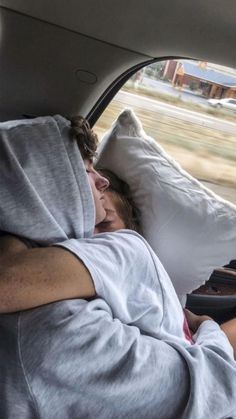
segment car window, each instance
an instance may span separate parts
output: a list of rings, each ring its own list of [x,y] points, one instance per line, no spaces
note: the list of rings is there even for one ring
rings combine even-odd
[[[169,60],[152,64],[140,70],[132,76],[115,97],[97,122],[95,129],[101,139],[121,110],[126,107],[131,107],[142,121],[145,131],[164,147],[167,152],[182,165],[182,167],[207,186],[222,197],[236,204],[236,114],[223,106],[222,99],[236,98],[236,70],[214,64],[189,60]],[[227,105],[235,106],[236,100],[230,99]]]

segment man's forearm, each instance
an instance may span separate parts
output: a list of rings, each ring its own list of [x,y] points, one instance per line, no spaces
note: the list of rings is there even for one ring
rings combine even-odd
[[[95,291],[90,274],[82,262],[71,253],[58,247],[30,249],[24,249],[21,247],[17,251],[1,252],[0,277],[0,313],[12,312],[31,308],[60,300],[74,298],[87,298],[95,295]]]

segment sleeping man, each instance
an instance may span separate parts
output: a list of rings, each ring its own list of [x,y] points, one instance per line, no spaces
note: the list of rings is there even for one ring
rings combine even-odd
[[[232,348],[226,336],[215,322],[208,319],[190,320],[190,327],[195,332],[193,345],[187,340],[183,330],[184,316],[166,272],[148,245],[141,236],[125,230],[114,233],[97,234],[93,237],[69,238],[53,247],[27,249],[25,244],[16,239],[3,239],[1,258],[1,311],[8,312],[47,304],[35,309],[9,315],[2,315],[0,319],[1,349],[1,391],[3,395],[0,405],[1,417],[85,418],[89,417],[140,418],[220,418],[232,416],[236,413],[235,395],[236,391],[235,375],[236,369]],[[88,159],[82,151],[95,206],[97,230],[101,221],[108,221],[104,207],[106,203],[104,197],[108,182],[93,169],[90,155]],[[95,289],[99,297],[88,301],[77,297],[95,297]],[[80,145],[87,152],[91,147]],[[116,297],[119,309],[116,313]],[[73,299],[57,302],[65,298]]]

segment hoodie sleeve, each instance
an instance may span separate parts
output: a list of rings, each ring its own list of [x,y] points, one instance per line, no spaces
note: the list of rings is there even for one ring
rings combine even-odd
[[[7,418],[22,417],[22,412],[32,411],[27,418],[62,419],[92,418],[139,419],[222,419],[236,416],[236,364],[227,350],[212,348],[211,339],[202,334],[201,343],[188,348],[178,347],[154,338],[142,335],[137,327],[125,325],[118,319],[114,319],[110,308],[104,300],[98,299],[89,302],[75,299],[47,305],[18,314],[0,316],[0,338],[2,343],[0,347],[0,390],[1,394],[0,417]],[[221,345],[222,333],[212,324],[212,338],[214,334],[214,345]]]
[[[110,394],[114,391],[112,397],[107,399],[110,411],[108,415],[104,413],[104,417],[155,418],[162,419],[173,418],[196,419],[218,419],[236,417],[236,363],[233,357],[233,350],[226,336],[215,322],[207,321],[202,324],[194,336],[195,345],[184,346],[173,340],[165,340],[144,336],[140,328],[123,324],[123,320],[115,318],[114,311],[109,307],[111,316],[106,326],[101,326],[99,338],[100,343],[104,338],[106,343],[96,359],[97,365],[100,369],[99,376],[105,376],[109,377],[108,381],[103,380],[104,388],[104,394]],[[119,405],[122,405],[122,413],[117,414]],[[68,250],[75,251],[74,246],[67,246]],[[109,276],[114,281],[111,270]]]
[[[236,404],[235,393],[231,400],[232,392],[236,392],[236,361],[234,360],[233,349],[227,337],[216,322],[209,320],[202,323],[193,337],[195,343],[187,348],[184,348],[172,342],[168,342],[180,355],[185,360],[190,380],[189,387],[189,398],[185,413],[184,418],[219,418],[219,419],[232,417],[236,418]]]

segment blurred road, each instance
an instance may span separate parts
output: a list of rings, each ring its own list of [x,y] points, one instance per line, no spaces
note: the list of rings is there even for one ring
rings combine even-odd
[[[171,155],[180,163],[182,167],[220,196],[236,204],[236,123],[210,116],[206,114],[185,109],[134,93],[120,91],[113,100],[101,117],[96,125],[95,129],[100,137],[110,128],[111,124],[125,107],[129,107],[133,108],[136,114],[141,120],[146,131],[152,138],[158,138],[158,143]]]
[[[123,104],[125,103],[127,107],[128,106],[152,111],[157,111],[164,114],[180,119],[184,121],[191,122],[199,125],[203,127],[210,128],[234,135],[236,134],[236,123],[235,123],[207,115],[203,113],[200,113],[181,108],[177,106],[171,105],[154,99],[131,93],[120,90],[113,100],[115,100]]]
[[[163,93],[168,94],[175,97],[180,97],[182,100],[187,101],[193,102],[195,103],[207,105],[207,99],[203,97],[198,93],[194,91],[190,91],[184,88],[180,89],[178,88],[174,88],[171,83],[166,82],[159,80],[152,79],[144,76],[142,79],[141,85],[153,88],[153,89]]]

